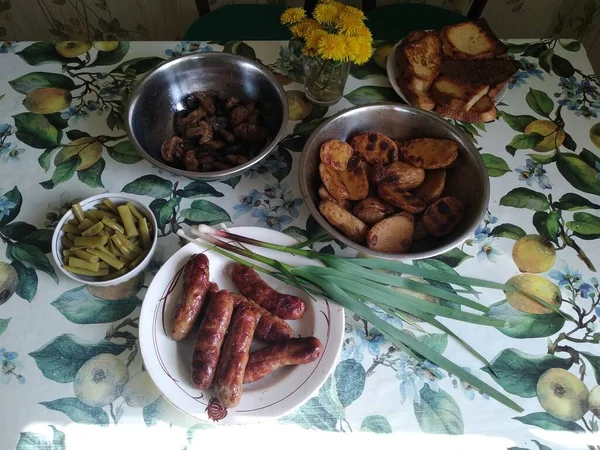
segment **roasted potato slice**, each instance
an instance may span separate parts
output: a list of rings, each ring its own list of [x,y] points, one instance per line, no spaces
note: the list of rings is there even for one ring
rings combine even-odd
[[[339,171],[343,171],[348,169],[348,163],[353,154],[353,150],[350,145],[343,141],[334,139],[323,143],[320,149],[320,158],[322,162]]]
[[[445,186],[446,173],[444,169],[437,169],[429,171],[426,173],[424,182],[412,191],[413,194],[424,201],[428,205],[429,205],[441,197],[443,193]]]
[[[369,184],[366,171],[362,167],[358,166],[353,170],[349,170],[338,172],[345,186],[349,193],[348,198],[350,200],[361,200],[368,196],[369,192]]]
[[[412,243],[412,239],[414,231],[414,219],[411,213],[402,212],[382,220],[373,226],[369,231],[367,235],[367,246],[371,249],[387,253],[403,253],[409,250]]]
[[[396,208],[388,204],[376,197],[367,197],[356,204],[352,211],[355,216],[368,225],[373,225],[397,211]]]
[[[464,206],[462,202],[454,197],[443,197],[432,204],[425,212],[423,216],[423,222],[427,230],[435,237],[440,237],[451,233],[461,220],[464,213]]]
[[[423,201],[409,192],[397,187],[394,182],[381,182],[378,186],[378,195],[385,201],[403,210],[413,214],[420,213],[427,207]]]
[[[422,168],[418,168],[408,162],[397,161],[388,165],[383,168],[380,181],[392,182],[396,183],[396,186],[402,189],[408,190],[413,189],[422,184],[425,179],[425,172]]]
[[[430,236],[429,231],[425,227],[423,220],[422,214],[413,216],[415,220],[414,225],[413,242],[421,240],[426,238]]]
[[[340,174],[341,172],[337,171],[328,165],[320,162],[319,169],[320,177],[327,190],[336,200],[341,200],[348,199],[350,194]]]
[[[425,138],[419,138],[405,142],[399,150],[404,160],[411,163],[416,166],[425,169],[436,169],[445,167],[451,164],[458,156],[458,146],[457,142],[447,139]]]
[[[363,132],[356,135],[351,139],[350,144],[354,150],[359,153],[361,158],[365,161],[370,164],[380,163],[385,165],[398,160],[398,149],[394,141],[388,137],[380,133],[369,131]]]
[[[323,184],[318,190],[318,194],[321,200],[329,200],[334,201],[340,204],[345,209],[349,211],[352,209],[352,203],[349,199],[341,200],[339,201],[332,196],[331,195],[327,190]]]
[[[319,205],[319,210],[320,212],[330,224],[337,228],[347,237],[353,241],[361,244],[365,242],[366,236],[369,230],[368,226],[349,212],[336,202],[329,200],[322,200]]]

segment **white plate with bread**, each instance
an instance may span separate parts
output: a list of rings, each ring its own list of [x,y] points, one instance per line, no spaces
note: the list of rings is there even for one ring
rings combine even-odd
[[[289,298],[302,299],[304,303],[302,316],[296,320],[285,320],[283,325],[291,331],[285,338],[277,338],[272,331],[281,333],[274,328],[263,327],[263,336],[259,331],[265,310],[261,314],[254,332],[250,335],[251,347],[244,350],[248,355],[243,370],[243,393],[239,385],[239,402],[226,408],[219,392],[219,371],[239,368],[229,367],[226,355],[228,342],[244,324],[236,325],[236,317],[246,310],[251,296],[244,297],[236,293],[242,290],[232,271],[233,261],[202,244],[190,243],[182,248],[166,261],[154,278],[146,294],[140,315],[139,340],[145,367],[157,387],[168,401],[182,411],[201,420],[232,424],[239,424],[277,418],[302,405],[319,389],[335,366],[344,335],[344,311],[341,306],[321,297],[310,298],[307,294],[270,276],[259,275],[270,288]],[[209,262],[203,266],[211,285],[223,290],[215,295],[229,295],[242,297],[242,303],[235,305],[226,333],[221,346],[213,384],[205,389],[198,389],[196,354],[205,323],[216,325],[218,315],[209,312],[217,301],[209,289],[201,311],[187,337],[181,339],[177,336],[175,319],[177,308],[183,299],[188,297],[186,290],[194,278],[186,272],[191,261],[202,254]],[[248,379],[254,355],[274,347],[297,346],[305,341],[319,343],[314,358],[298,363],[281,361],[259,374],[262,378]],[[281,245],[295,245],[297,240],[277,231],[255,227],[239,227],[228,229],[233,233]],[[291,265],[322,265],[319,261],[248,245],[252,251]],[[240,343],[232,342],[233,353],[241,353]],[[212,345],[217,339],[208,335],[208,343]],[[211,350],[203,352],[208,357],[216,353]],[[202,266],[194,266],[194,273],[198,273]],[[267,361],[264,357],[255,368]],[[231,379],[230,374],[225,374],[226,379]]]
[[[441,30],[414,31],[395,45],[387,60],[387,74],[392,87],[405,102],[413,106],[436,112],[446,118],[472,123],[492,121],[496,119],[496,105],[505,93],[508,80],[517,72],[520,66],[518,62],[509,59],[507,49],[492,32],[483,19],[446,26]]]

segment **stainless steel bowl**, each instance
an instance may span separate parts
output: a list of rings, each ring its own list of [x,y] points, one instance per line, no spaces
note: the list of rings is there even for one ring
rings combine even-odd
[[[301,192],[312,215],[322,227],[334,237],[345,244],[367,255],[386,259],[405,260],[428,258],[445,252],[460,244],[468,238],[483,219],[489,200],[489,180],[486,168],[478,151],[464,133],[436,114],[408,106],[389,103],[380,103],[345,110],[327,120],[313,132],[305,144],[300,160],[299,181]],[[444,195],[455,196],[465,204],[465,213],[463,219],[452,233],[440,239],[430,238],[414,242],[409,253],[395,254],[378,252],[356,243],[347,238],[325,220],[318,210],[319,197],[317,191],[321,183],[318,170],[320,159],[320,146],[326,141],[332,139],[347,140],[357,133],[364,131],[377,131],[400,141],[421,137],[447,138],[457,141],[459,145],[459,157],[447,170],[446,186]]]
[[[126,115],[126,126],[130,140],[143,157],[156,166],[169,172],[200,180],[209,181],[224,180],[241,174],[268,156],[274,149],[286,130],[288,115],[288,106],[285,92],[272,73],[262,65],[248,58],[227,53],[205,52],[183,56],[163,63],[141,80],[129,97]],[[192,172],[171,167],[164,163],[160,155],[161,146],[164,141],[175,134],[174,127],[175,113],[184,109],[183,101],[191,92],[211,89],[260,102],[266,111],[264,117],[274,136],[273,140],[253,159],[242,165],[225,170],[213,172]]]

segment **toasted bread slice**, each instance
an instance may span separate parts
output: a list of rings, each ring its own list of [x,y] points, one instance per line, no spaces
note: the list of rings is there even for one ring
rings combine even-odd
[[[407,35],[406,39],[410,42],[414,42],[423,37],[427,34],[427,32],[422,30],[415,30],[417,31],[412,31]]]
[[[440,40],[436,33],[428,32],[411,42],[408,39],[397,48],[397,60],[404,76],[413,89],[420,91],[427,91],[435,78],[439,75],[439,71],[441,64],[441,45]]]
[[[503,83],[510,79],[520,68],[520,63],[516,61],[503,59],[462,61],[443,59],[440,71],[440,76],[445,76],[467,82],[473,84],[485,84],[493,86]]]
[[[402,77],[398,77],[397,82],[402,92],[405,96],[409,103],[413,106],[426,110],[430,111],[434,109],[436,105],[434,101],[427,92],[423,92],[415,89],[407,83],[407,81]]]
[[[508,82],[504,82],[498,84],[494,86],[491,86],[489,92],[488,91],[488,96],[494,101],[496,97],[505,86],[506,86]]]
[[[444,117],[465,122],[474,123],[495,121],[497,114],[496,109],[493,101],[489,96],[485,95],[468,111],[457,109],[453,109],[451,105],[440,105],[436,107],[436,112],[440,115]]]
[[[455,109],[462,109],[468,112],[474,104],[481,98],[487,94],[490,86],[482,84],[472,84],[446,77],[438,77],[432,85],[430,94],[437,105],[451,105]]]
[[[485,59],[491,59],[500,58],[506,55],[507,49],[492,32],[484,19],[480,19],[475,21],[470,21],[444,27],[441,32],[442,50],[449,58],[462,60]]]

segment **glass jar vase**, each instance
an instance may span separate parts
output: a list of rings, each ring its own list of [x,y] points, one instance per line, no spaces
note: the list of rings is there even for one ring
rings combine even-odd
[[[310,56],[304,56],[304,75],[305,79],[304,83],[305,93],[306,97],[313,103],[320,106],[329,106],[338,102],[342,97],[349,72],[350,66],[349,62],[344,63]]]

